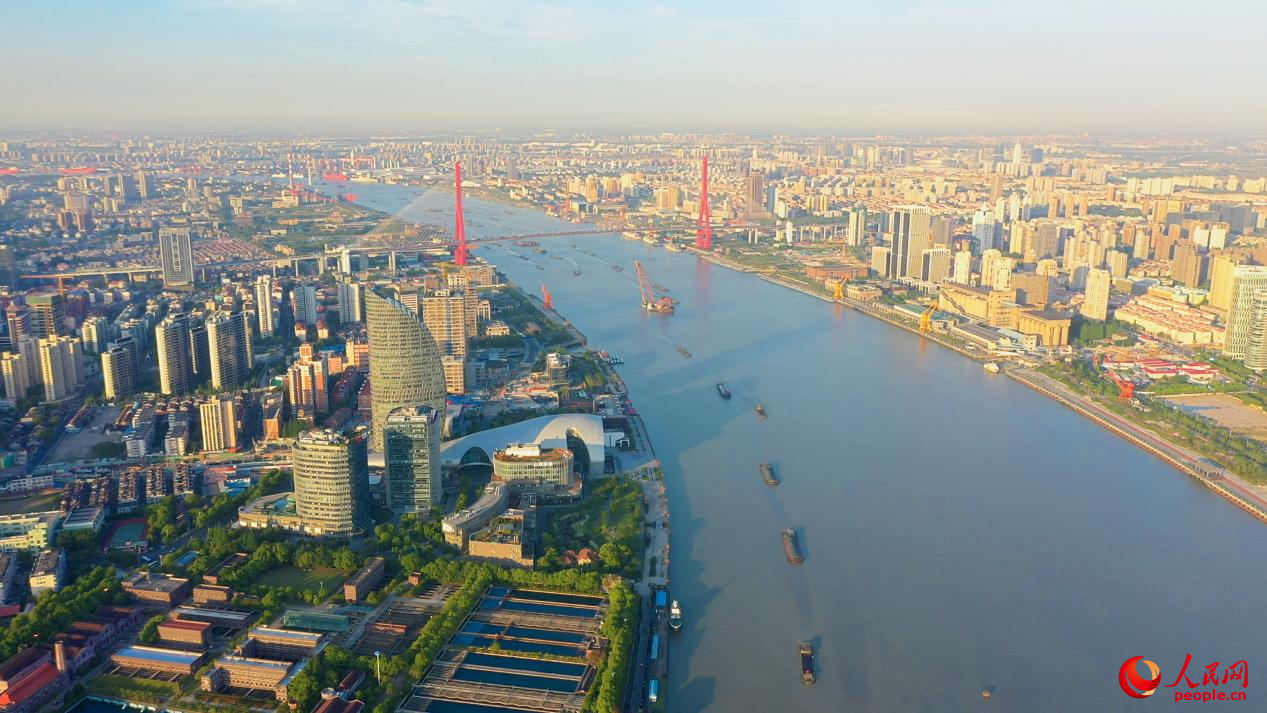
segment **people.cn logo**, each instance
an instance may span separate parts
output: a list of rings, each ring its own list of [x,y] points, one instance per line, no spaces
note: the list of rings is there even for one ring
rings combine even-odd
[[[1145,659],[1141,656],[1136,656],[1127,660],[1121,667],[1119,671],[1119,683],[1123,691],[1129,696],[1136,698],[1147,698],[1155,692],[1160,682],[1160,669],[1154,662]],[[1149,678],[1144,678],[1139,675],[1138,665],[1141,661],[1149,670]]]

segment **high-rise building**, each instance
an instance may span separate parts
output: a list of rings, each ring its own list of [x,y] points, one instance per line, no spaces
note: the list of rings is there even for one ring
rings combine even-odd
[[[80,362],[80,343],[71,337],[55,336],[39,340],[40,367],[44,386],[46,402],[59,402],[77,395],[82,383],[82,366]]]
[[[81,340],[84,353],[94,355],[101,354],[112,337],[111,328],[112,326],[108,320],[100,316],[93,316],[84,320],[81,326]]]
[[[1226,312],[1230,307],[1232,301],[1233,277],[1233,271],[1237,264],[1237,259],[1229,255],[1219,255],[1214,257],[1210,268],[1211,284],[1208,301],[1211,307]]]
[[[208,335],[207,323],[192,317],[186,317],[189,333],[189,353],[191,380],[191,389],[208,382],[211,377],[211,356]]]
[[[369,516],[368,468],[366,442],[363,435],[343,436],[329,429],[306,432],[297,439],[292,451],[296,512],[303,523],[305,532],[314,535],[352,535],[365,531],[371,524]]]
[[[30,309],[22,305],[10,304],[5,311],[6,322],[9,339],[9,351],[16,352],[22,339],[26,337],[36,337],[33,324],[34,319]]]
[[[156,196],[156,193],[153,181],[153,177],[149,174],[144,172],[137,172],[135,175],[135,180],[139,197],[143,200],[147,200]]]
[[[1113,278],[1123,278],[1128,274],[1130,256],[1125,251],[1119,250],[1108,250],[1105,255],[1106,262]]]
[[[5,244],[0,244],[0,286],[7,287],[13,287],[17,282],[16,254],[12,246]],[[0,200],[0,204],[3,204],[3,200]]]
[[[467,350],[467,311],[468,301],[464,292],[449,290],[438,290],[420,300],[423,322],[433,338],[442,356],[453,356],[465,358]]]
[[[347,324],[364,321],[364,284],[350,280],[340,280],[337,284],[337,294],[340,323]]]
[[[999,227],[998,222],[993,212],[988,207],[984,207],[974,213],[973,220],[973,236],[977,247],[977,251],[981,252],[998,247]]]
[[[763,213],[763,202],[765,198],[764,191],[764,175],[758,171],[750,171],[745,180],[744,198],[746,211],[750,215]]]
[[[893,261],[892,248],[885,246],[873,246],[871,253],[871,260],[870,269],[877,277],[886,278],[892,278]]]
[[[949,278],[951,267],[951,251],[945,247],[935,247],[923,250],[921,266],[920,279],[935,283],[941,283]]]
[[[1088,318],[1103,321],[1107,319],[1111,276],[1107,270],[1092,267],[1087,273],[1084,301],[1081,307],[1081,314]]]
[[[441,413],[426,405],[400,407],[388,415],[385,426],[384,445],[385,468],[384,479],[387,503],[394,514],[427,513],[442,502],[442,492],[439,448],[441,433]]]
[[[42,293],[38,294],[27,295],[25,299],[27,306],[30,310],[32,319],[31,324],[33,335],[41,338],[53,336],[65,336],[69,334],[65,322],[65,299],[59,293]]]
[[[238,448],[237,409],[234,397],[227,394],[213,396],[199,404],[199,418],[204,451],[233,451]]]
[[[315,284],[297,284],[292,291],[293,311],[295,323],[312,326],[318,321],[316,291]]]
[[[1261,266],[1239,265],[1232,269],[1231,301],[1229,306],[1223,355],[1241,360],[1249,368],[1256,371],[1267,369],[1267,267]]]
[[[952,281],[957,283],[966,285],[970,283],[971,277],[971,252],[967,250],[963,250],[954,254],[954,259]]]
[[[890,227],[893,237],[892,247],[893,277],[917,277],[921,271],[923,251],[931,246],[931,213],[927,207],[919,206],[907,206],[893,209],[890,219]]]
[[[256,278],[255,287],[255,308],[260,335],[265,338],[273,336],[276,332],[276,324],[277,320],[276,309],[272,296],[273,290],[273,279],[267,275],[262,275]]]
[[[304,419],[313,419],[316,415],[329,412],[329,400],[327,384],[329,375],[327,363],[322,354],[315,353],[311,343],[304,343],[300,347],[298,360],[290,366],[284,378],[284,388],[290,403],[292,416]]]
[[[395,409],[404,406],[426,405],[442,412],[446,402],[445,380],[436,343],[419,317],[397,301],[367,290],[365,294],[368,339],[370,350],[370,385],[373,394],[372,409],[372,446],[377,451],[382,451],[384,429],[387,416]]]
[[[19,353],[5,353],[0,355],[0,374],[3,378],[6,402],[15,405],[26,396],[33,384],[30,378],[30,371],[24,361],[25,357]]]
[[[185,227],[162,227],[159,232],[160,261],[164,285],[170,287],[180,287],[193,285],[194,279],[194,260],[190,228]]]
[[[136,392],[139,381],[139,365],[135,341],[130,336],[111,343],[101,354],[101,368],[104,381],[104,399],[117,400],[125,398]]]
[[[1171,276],[1177,282],[1188,287],[1197,287],[1204,281],[1207,263],[1206,255],[1200,253],[1196,245],[1191,241],[1184,241],[1175,246],[1171,269]]]
[[[847,220],[847,229],[845,242],[846,246],[857,246],[863,243],[865,236],[868,217],[865,205],[861,204],[857,204],[848,211]]]
[[[222,312],[211,316],[206,323],[209,355],[211,384],[214,389],[220,390],[237,388],[246,384],[251,371],[253,352],[251,341],[252,333],[245,312],[226,313]]]
[[[160,393],[171,395],[180,395],[188,393],[192,390],[194,382],[190,353],[190,336],[187,318],[181,312],[167,315],[155,328],[154,333],[160,377]]]

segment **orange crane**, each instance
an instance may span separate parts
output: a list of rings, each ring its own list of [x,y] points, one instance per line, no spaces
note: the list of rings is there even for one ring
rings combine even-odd
[[[1104,358],[1102,354],[1095,363],[1098,369],[1104,370],[1109,377],[1119,389],[1119,399],[1125,401],[1131,401],[1134,397],[1134,393],[1135,383],[1118,375],[1115,370],[1106,369],[1103,364]]]
[[[542,285],[543,305],[545,309],[553,309],[552,296],[547,286],[544,284]]]
[[[665,314],[672,314],[674,310],[674,303],[672,299],[665,295],[658,294],[640,261],[635,261],[636,273],[640,289],[642,306],[644,310]]]

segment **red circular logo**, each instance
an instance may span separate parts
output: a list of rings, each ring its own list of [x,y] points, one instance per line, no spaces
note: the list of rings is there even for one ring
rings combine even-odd
[[[1128,695],[1134,698],[1145,698],[1151,696],[1160,683],[1160,674],[1159,667],[1154,663],[1138,655],[1127,660],[1121,667],[1119,671],[1119,683],[1123,691]],[[1141,661],[1149,670],[1148,678],[1140,677],[1137,665]]]

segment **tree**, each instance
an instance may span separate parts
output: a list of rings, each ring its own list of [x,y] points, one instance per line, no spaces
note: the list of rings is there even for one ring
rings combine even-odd
[[[163,615],[155,615],[148,620],[143,626],[138,636],[139,642],[143,644],[154,644],[158,639],[157,627],[166,619]]]
[[[600,546],[598,553],[601,561],[606,568],[613,571],[618,570],[623,566],[625,559],[622,546],[613,542],[607,542]]]

